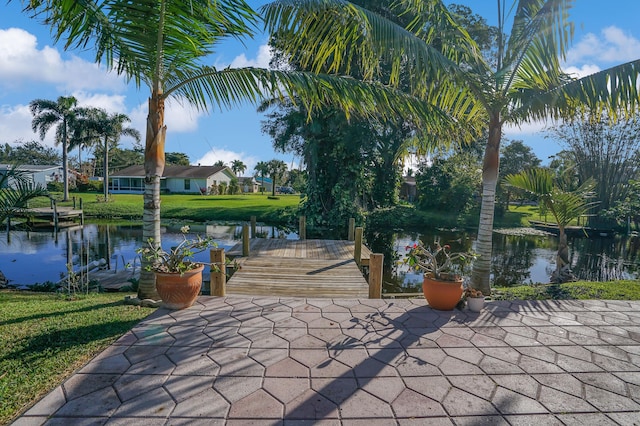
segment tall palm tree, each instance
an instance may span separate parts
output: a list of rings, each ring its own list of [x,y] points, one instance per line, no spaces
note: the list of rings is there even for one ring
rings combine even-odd
[[[595,181],[589,180],[573,191],[566,191],[555,181],[553,172],[547,168],[536,167],[514,174],[507,175],[504,180],[509,185],[529,192],[537,196],[544,210],[551,213],[556,221],[559,231],[559,244],[556,259],[556,269],[552,277],[554,282],[565,282],[574,278],[570,268],[566,229],[570,222],[578,218],[589,211],[596,203],[588,201],[595,186]]]
[[[398,96],[395,91],[381,87],[375,91],[372,86],[352,80],[325,75],[251,68],[217,68],[203,64],[223,39],[253,37],[260,17],[245,0],[143,0],[133,2],[129,0],[90,0],[79,2],[70,0],[29,1],[25,10],[51,27],[56,42],[63,41],[65,48],[95,46],[95,62],[104,62],[108,68],[126,76],[139,86],[145,85],[149,90],[145,148],[145,190],[143,198],[143,238],[160,246],[160,179],[163,173],[166,129],[164,117],[166,100],[171,97],[180,98],[201,109],[207,109],[212,105],[223,108],[230,108],[246,100],[257,105],[268,99],[298,96],[309,108],[331,102],[338,103],[346,113],[397,115],[401,113],[424,116],[427,123],[439,123],[449,118],[418,102]],[[157,298],[154,275],[143,267],[138,294],[140,298]]]
[[[25,209],[29,200],[42,196],[47,195],[47,189],[39,185],[34,186],[31,180],[25,171],[21,169],[18,164],[14,164],[4,173],[0,173],[0,224],[7,220],[7,231],[10,226],[10,218]]]
[[[272,182],[272,196],[275,196],[276,190],[276,184],[282,177],[287,170],[287,164],[281,160],[273,159],[267,162],[268,172],[271,178]]]
[[[506,0],[497,0],[498,32],[495,56],[484,58],[478,46],[457,22],[441,0],[401,0],[392,3],[388,11],[397,15],[405,14],[414,18],[404,29],[365,7],[341,0],[281,0],[264,7],[270,30],[287,34],[298,28],[315,28],[303,37],[290,37],[284,47],[286,54],[295,55],[300,62],[311,68],[342,67],[357,63],[362,67],[364,77],[375,74],[381,57],[394,64],[390,81],[398,83],[400,74],[410,76],[405,92],[446,109],[456,100],[470,112],[482,111],[482,117],[488,138],[483,161],[483,192],[476,248],[479,258],[474,261],[471,286],[490,293],[490,274],[496,185],[499,177],[499,160],[503,129],[506,124],[519,124],[542,119],[567,117],[579,110],[607,111],[612,118],[632,113],[639,100],[638,84],[640,60],[628,62],[579,79],[574,79],[564,73],[560,66],[570,43],[574,27],[567,16],[573,0],[515,0],[508,6]],[[513,18],[510,35],[504,34],[508,16]]]
[[[265,176],[269,174],[270,166],[269,168],[268,162],[260,161],[255,165],[257,166],[254,166],[255,176],[260,176],[261,178],[261,191],[264,191],[264,180]]]
[[[231,163],[231,168],[234,173],[237,176],[242,173],[247,169],[246,165],[240,160],[233,160]]]
[[[109,175],[109,153],[110,149],[117,146],[121,136],[129,136],[134,138],[136,142],[140,142],[141,136],[139,131],[130,127],[125,127],[125,124],[131,121],[126,114],[118,113],[109,114],[105,110],[97,108],[93,108],[81,119],[77,129],[78,135],[74,139],[85,142],[85,141],[98,140],[102,143],[101,148],[103,152],[103,186],[105,202],[108,201],[109,195],[108,189]]]
[[[56,144],[61,144],[62,148],[63,185],[64,189],[63,194],[63,201],[68,201],[69,197],[68,162],[68,152],[70,141],[70,127],[71,123],[76,117],[78,113],[77,100],[73,96],[67,97],[61,96],[55,101],[43,99],[36,99],[30,102],[29,107],[33,116],[32,123],[32,128],[34,132],[39,131],[41,140],[44,140],[46,134],[51,127],[56,126]]]

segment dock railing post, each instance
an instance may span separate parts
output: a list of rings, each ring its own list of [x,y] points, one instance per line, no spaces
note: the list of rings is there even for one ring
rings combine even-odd
[[[58,226],[58,218],[57,207],[57,203],[55,199],[53,199],[53,214],[54,230],[57,234]]]
[[[348,241],[354,241],[355,237],[355,218],[351,218],[349,219],[348,228]]]
[[[256,238],[256,223],[257,219],[256,216],[252,216],[250,217],[251,229],[251,238]]]
[[[363,233],[363,229],[362,227],[359,227],[355,228],[355,236],[354,255],[354,259],[357,265],[360,266],[361,264],[362,243]]]
[[[243,257],[248,257],[250,254],[250,246],[249,229],[249,225],[245,223],[243,226],[242,233],[242,253]]]
[[[305,240],[306,238],[306,216],[300,216],[299,221],[299,239],[301,240]]]
[[[369,299],[380,299],[382,296],[383,263],[384,255],[379,253],[373,253],[370,255],[369,272]]]
[[[213,296],[226,296],[226,261],[224,248],[214,248],[210,250],[211,273],[210,274],[210,294]]]
[[[79,207],[82,211],[83,209],[83,199],[81,198],[79,198]]]
[[[73,196],[72,198],[73,206],[74,211],[76,208],[76,196]]]

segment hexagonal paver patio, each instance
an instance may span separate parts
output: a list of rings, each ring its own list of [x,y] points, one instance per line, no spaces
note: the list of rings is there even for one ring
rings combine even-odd
[[[228,297],[201,297],[193,307],[178,312],[159,309],[18,418],[15,425],[59,424],[86,425],[179,425],[183,424],[268,425],[310,424],[335,425],[449,425],[453,424],[640,425],[640,302],[604,301],[541,301],[491,302],[481,314],[464,311],[440,312],[427,307],[423,300],[352,300]]]

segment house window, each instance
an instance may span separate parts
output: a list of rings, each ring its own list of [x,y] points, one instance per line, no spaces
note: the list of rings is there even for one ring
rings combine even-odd
[[[184,182],[184,190],[190,190],[191,188],[190,179],[185,179]]]

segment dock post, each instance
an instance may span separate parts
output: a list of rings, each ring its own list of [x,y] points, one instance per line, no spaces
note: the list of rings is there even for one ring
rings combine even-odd
[[[58,220],[57,205],[56,200],[53,200],[53,216],[54,228],[54,232],[58,233],[57,232],[58,228]]]
[[[363,228],[361,227],[356,227],[355,230],[355,236],[354,255],[354,259],[357,265],[360,266],[361,264],[362,240],[363,236]]]
[[[76,207],[76,196],[74,196],[72,198],[73,208],[75,211]]]
[[[83,199],[81,198],[79,198],[79,207],[82,211],[83,207]]]
[[[256,238],[256,220],[257,220],[256,216],[252,216],[250,217],[251,227],[251,238]]]
[[[355,218],[350,218],[348,224],[348,241],[354,241],[355,239]]]
[[[250,254],[250,246],[249,229],[249,225],[245,223],[243,226],[242,233],[242,252],[243,257],[248,257]]]
[[[224,248],[214,248],[210,250],[211,273],[210,274],[210,295],[215,296],[226,296],[226,261]]]
[[[380,299],[382,295],[383,263],[384,255],[379,253],[373,253],[370,255],[369,272],[369,299]]]
[[[300,216],[299,221],[299,239],[301,240],[305,240],[306,238],[306,216]]]

